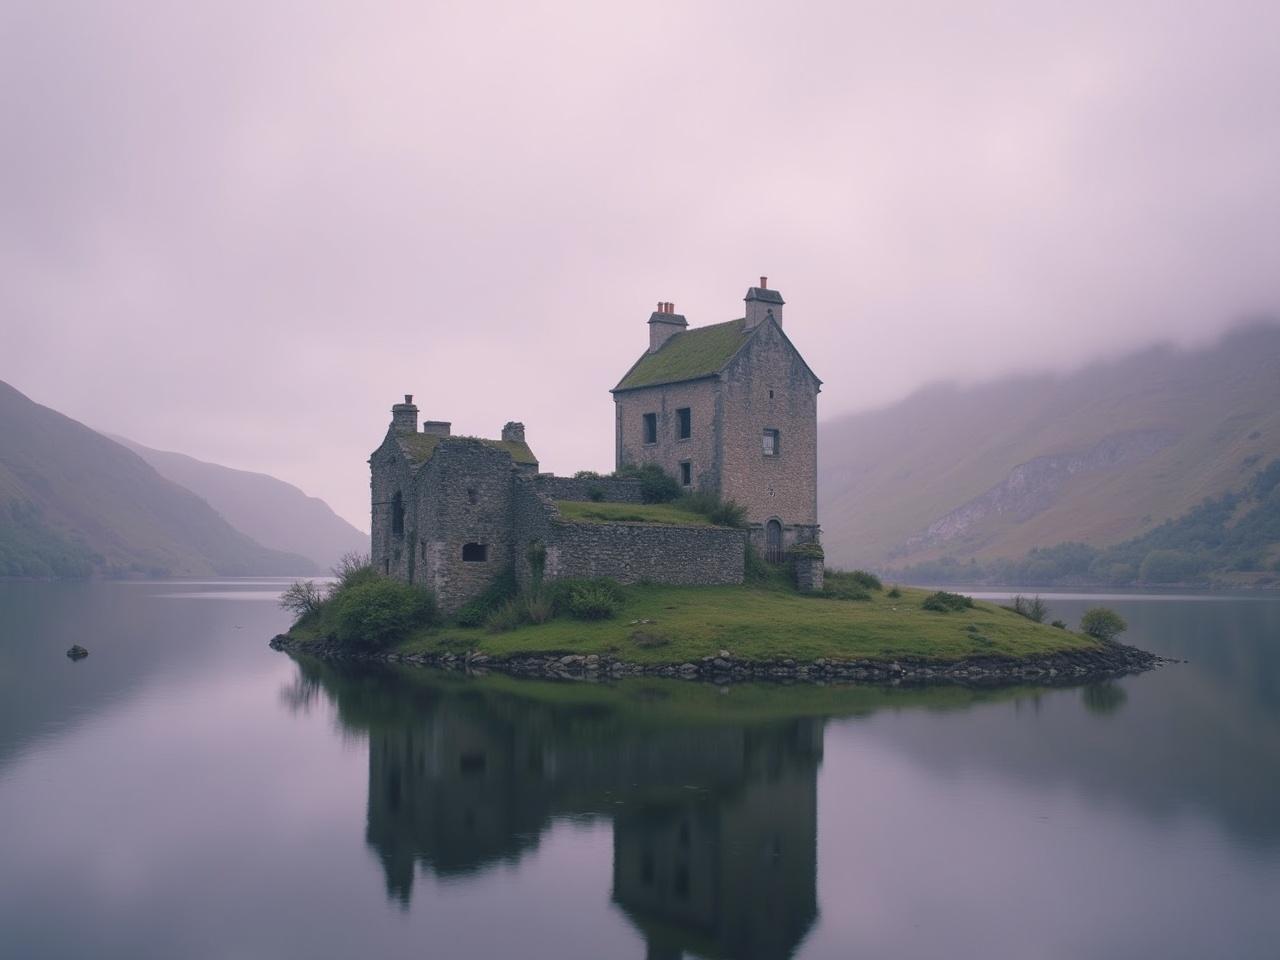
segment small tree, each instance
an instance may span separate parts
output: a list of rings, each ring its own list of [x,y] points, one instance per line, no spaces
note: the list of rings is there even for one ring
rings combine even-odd
[[[282,607],[294,615],[297,620],[317,611],[324,602],[324,597],[321,591],[312,580],[294,582],[282,594],[279,602]]]
[[[1087,635],[1105,643],[1111,642],[1127,629],[1127,623],[1121,616],[1111,609],[1102,607],[1095,607],[1086,611],[1081,619],[1080,628]]]
[[[1043,623],[1048,613],[1048,609],[1039,594],[1029,600],[1021,595],[1014,596],[1013,607],[1015,612],[1037,623]]]

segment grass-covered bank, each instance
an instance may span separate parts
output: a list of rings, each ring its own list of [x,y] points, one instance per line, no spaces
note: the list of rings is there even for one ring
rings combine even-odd
[[[378,659],[547,666],[567,658],[567,665],[597,668],[601,663],[648,671],[664,667],[749,671],[765,664],[794,669],[797,664],[859,664],[871,680],[892,677],[874,666],[912,663],[928,678],[931,667],[1003,663],[1009,666],[1060,657],[1063,666],[1104,662],[1113,673],[1115,650],[1130,650],[1063,627],[1047,625],[994,604],[912,588],[884,588],[866,574],[831,574],[824,594],[802,595],[787,586],[784,576],[763,574],[744,586],[693,587],[646,584],[624,587],[608,582],[551,582],[533,595],[492,596],[486,599],[489,610],[471,608],[451,620],[438,617],[425,592],[362,570],[348,576],[349,585],[306,612],[278,645],[303,653],[376,655]]]

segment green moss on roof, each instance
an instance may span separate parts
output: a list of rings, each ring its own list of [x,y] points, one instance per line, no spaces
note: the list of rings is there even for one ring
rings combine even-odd
[[[745,320],[737,320],[696,328],[675,334],[656,352],[643,356],[614,389],[625,390],[701,378],[715,374],[727,363],[750,336],[750,331],[744,330]]]
[[[430,458],[442,440],[453,439],[473,440],[509,453],[514,463],[537,465],[538,461],[526,442],[495,440],[481,438],[459,437],[446,438],[436,435],[420,433],[399,435],[397,439],[407,458],[414,464],[421,464]]]

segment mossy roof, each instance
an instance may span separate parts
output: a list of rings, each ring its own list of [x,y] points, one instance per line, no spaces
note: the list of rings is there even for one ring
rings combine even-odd
[[[704,378],[718,373],[750,338],[752,332],[745,329],[745,319],[741,319],[695,328],[673,335],[655,353],[647,353],[638,360],[614,389],[619,391]]]
[[[421,433],[400,434],[396,439],[401,449],[410,462],[416,465],[423,463],[431,457],[440,442],[452,439],[472,440],[509,453],[514,463],[537,465],[538,461],[527,443],[523,442],[466,437],[443,437],[438,435]]]

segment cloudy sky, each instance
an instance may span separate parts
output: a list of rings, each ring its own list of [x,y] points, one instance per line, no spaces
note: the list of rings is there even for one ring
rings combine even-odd
[[[88,3],[6,0],[0,14],[0,378],[75,418],[146,444],[287,478],[367,529],[367,456],[385,431],[391,402],[412,391],[427,417],[453,420],[455,432],[495,436],[506,419],[522,419],[545,469],[612,468],[612,386],[644,347],[653,303],[671,299],[694,325],[739,317],[744,290],[762,273],[787,297],[786,328],[824,381],[822,417],[888,403],[931,379],[983,379],[1014,369],[1061,369],[1156,340],[1200,343],[1241,317],[1280,308],[1280,4],[1269,2],[665,3]]]

